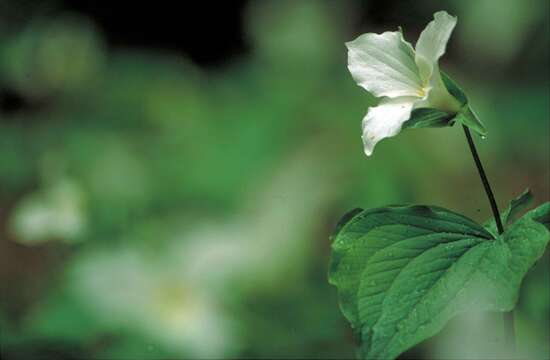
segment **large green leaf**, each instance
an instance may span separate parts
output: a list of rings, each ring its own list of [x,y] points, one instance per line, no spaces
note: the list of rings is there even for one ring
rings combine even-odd
[[[528,217],[542,224],[543,225],[550,231],[550,202],[547,202],[530,211],[524,215],[524,217]]]
[[[442,208],[423,206],[394,206],[355,212],[337,231],[333,238],[329,281],[338,288],[342,311],[361,340],[361,354],[368,359],[392,359],[408,349],[440,331],[449,319],[458,313],[468,310],[510,311],[516,303],[520,284],[526,272],[543,253],[549,238],[548,230],[530,216],[526,216],[517,222],[501,236],[495,239],[488,231],[468,218]]]

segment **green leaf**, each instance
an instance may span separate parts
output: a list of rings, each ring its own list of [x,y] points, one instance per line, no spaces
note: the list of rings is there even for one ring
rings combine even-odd
[[[503,212],[500,215],[502,223],[505,226],[511,224],[514,219],[517,218],[520,213],[528,208],[532,204],[533,200],[533,196],[530,190],[526,189],[523,193],[516,198],[511,201],[507,209]],[[483,226],[494,235],[497,236],[498,232],[494,218],[492,218]]]
[[[334,236],[329,274],[329,282],[338,288],[341,308],[344,314],[361,340],[361,354],[365,359],[395,358],[403,352],[440,331],[448,320],[460,312],[469,310],[510,311],[516,303],[520,284],[526,272],[543,253],[549,238],[549,231],[533,218],[543,216],[543,210],[521,219],[500,237],[496,239],[485,229],[468,218],[440,207],[416,206],[393,206],[358,212],[347,221]]]
[[[546,202],[534,209],[525,214],[524,217],[526,217],[530,218],[546,227],[550,232],[550,202]]]
[[[464,125],[468,127],[482,136],[487,136],[487,131],[483,124],[479,119],[477,115],[469,105],[465,105],[456,115],[455,120]]]
[[[429,108],[420,108],[412,111],[410,119],[406,121],[403,125],[403,129],[414,129],[418,128],[439,127],[452,126],[454,123],[454,115],[446,112],[435,109]]]
[[[487,131],[482,123],[478,117],[469,104],[468,99],[463,91],[454,80],[452,80],[445,72],[441,72],[442,81],[451,95],[455,97],[462,105],[461,110],[456,114],[455,120],[470,128],[474,131],[483,136],[487,136]]]
[[[440,72],[442,80],[445,86],[451,95],[455,97],[463,106],[467,104],[468,102],[467,96],[466,96],[464,92],[453,79],[448,76],[445,72],[442,71]]]
[[[510,224],[519,214],[521,212],[531,205],[533,201],[533,196],[530,189],[526,189],[523,193],[516,198],[511,201],[509,206],[506,210],[503,215],[503,220],[504,224]]]

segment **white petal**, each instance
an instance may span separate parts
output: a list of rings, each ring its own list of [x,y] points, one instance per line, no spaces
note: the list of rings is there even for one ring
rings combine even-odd
[[[362,124],[364,149],[367,156],[371,155],[375,146],[380,140],[397,135],[400,131],[403,123],[409,119],[414,105],[414,102],[419,99],[412,97],[403,97],[392,99],[383,99],[378,106],[369,108],[368,112],[364,118]]]
[[[403,96],[420,96],[421,90],[421,81],[414,58],[414,51],[411,45],[404,40],[400,31],[394,32],[385,32],[381,34],[367,33],[350,42],[345,43],[348,49],[348,68],[357,83],[377,97],[388,97],[393,98]]]
[[[439,67],[436,65],[434,68],[433,73],[430,79],[430,89],[428,93],[427,99],[428,105],[426,106],[437,109],[451,113],[456,113],[461,109],[462,105],[455,97],[451,95],[444,84],[439,71]]]
[[[449,92],[444,84],[439,70],[439,66],[436,64],[433,69],[433,72],[426,88],[426,95],[427,96],[414,103],[414,109],[423,108],[432,108],[451,113],[457,113],[462,108],[462,104],[453,96]]]
[[[420,75],[425,84],[428,83],[431,76],[438,63],[439,58],[445,53],[446,45],[457,22],[457,18],[450,15],[444,11],[440,11],[434,14],[434,20],[430,22],[422,32],[416,44],[416,55],[415,60],[420,72]]]

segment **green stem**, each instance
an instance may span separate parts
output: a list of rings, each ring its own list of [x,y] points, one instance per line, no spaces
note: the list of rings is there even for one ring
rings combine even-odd
[[[472,137],[468,127],[463,125],[463,129],[471,152],[490,204],[498,231],[499,235],[503,233],[504,229],[496,201],[490,185],[484,170]],[[516,349],[515,328],[514,319],[514,315],[513,311],[503,313],[505,340],[506,344],[509,344],[511,353],[515,355]]]

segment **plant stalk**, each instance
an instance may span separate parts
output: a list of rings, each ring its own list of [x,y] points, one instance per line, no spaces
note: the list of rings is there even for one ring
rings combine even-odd
[[[503,234],[504,229],[496,201],[492,190],[486,175],[469,129],[467,126],[463,125],[463,129],[473,158],[488,198],[495,220],[498,232],[498,234]],[[512,357],[516,352],[515,326],[514,321],[514,315],[513,311],[503,313],[505,342],[509,345]]]
[[[478,171],[490,204],[496,224],[497,228],[499,234],[503,234],[504,230],[500,215],[496,201],[490,185],[481,162],[474,142],[470,132],[469,128],[463,125],[464,132],[466,136],[469,146],[471,152]]]

